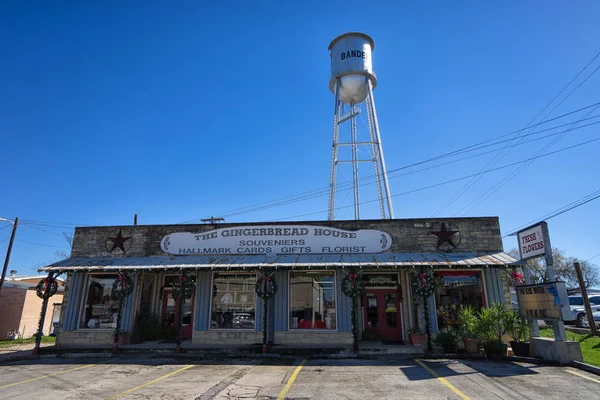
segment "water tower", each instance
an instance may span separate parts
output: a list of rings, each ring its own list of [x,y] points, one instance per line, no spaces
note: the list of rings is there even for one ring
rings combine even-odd
[[[333,138],[328,215],[329,220],[335,220],[335,204],[338,169],[341,164],[351,164],[354,199],[354,218],[360,220],[360,198],[359,181],[368,181],[373,175],[359,179],[359,164],[372,163],[374,170],[374,177],[377,188],[380,210],[382,219],[394,218],[393,210],[373,93],[377,80],[372,68],[372,52],[374,48],[374,40],[364,33],[350,32],[337,37],[329,45],[331,61],[331,76],[329,86],[335,98]],[[369,138],[357,140],[357,119],[363,108],[366,109]],[[347,152],[340,155],[340,148]],[[345,139],[340,141],[340,135]]]

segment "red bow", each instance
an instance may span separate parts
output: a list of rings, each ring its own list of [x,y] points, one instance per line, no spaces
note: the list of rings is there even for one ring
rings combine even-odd
[[[355,273],[351,273],[349,276],[350,281],[354,282],[357,278],[357,274]]]
[[[263,275],[263,282],[266,283],[271,279],[266,275]]]
[[[126,287],[127,286],[126,277],[124,274],[120,274],[119,277],[121,289],[122,287],[123,291]]]
[[[421,278],[422,282],[422,287],[425,287],[426,285],[426,277],[425,273],[420,273],[419,276]]]
[[[523,276],[522,274],[517,272],[513,272],[512,275],[513,278],[515,282],[515,286],[517,283],[521,285],[523,284]]]

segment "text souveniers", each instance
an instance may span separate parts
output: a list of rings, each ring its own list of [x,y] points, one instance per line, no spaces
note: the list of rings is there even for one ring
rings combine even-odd
[[[391,236],[385,232],[374,230],[364,230],[350,231],[329,227],[298,225],[264,225],[260,226],[223,228],[201,233],[179,232],[165,236],[161,241],[161,249],[169,254],[182,255],[205,254],[339,254],[380,253],[390,248],[392,243]]]

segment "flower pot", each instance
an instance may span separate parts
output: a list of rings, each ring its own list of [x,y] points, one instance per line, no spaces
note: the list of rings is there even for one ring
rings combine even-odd
[[[424,334],[415,334],[411,333],[410,335],[409,333],[410,344],[418,346],[422,345],[426,345],[427,341],[426,335]]]
[[[485,354],[488,358],[492,358],[494,356],[506,356],[507,352],[508,346],[500,341],[494,340],[496,341],[487,342],[483,344]]]
[[[465,338],[463,338],[463,342],[465,347],[465,351],[470,354],[478,354],[480,353],[481,343],[481,339]]]
[[[513,351],[516,356],[523,357],[528,357],[530,353],[530,342],[509,341],[511,342],[509,342]]]

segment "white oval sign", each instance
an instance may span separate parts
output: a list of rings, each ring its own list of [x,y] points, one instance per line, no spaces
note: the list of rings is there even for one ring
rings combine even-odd
[[[351,231],[328,227],[299,225],[263,225],[259,226],[249,226],[222,228],[201,233],[179,232],[165,236],[161,241],[161,249],[167,253],[177,255],[206,254],[346,254],[379,253],[389,249],[392,243],[391,237],[388,233],[376,230],[363,230]]]

